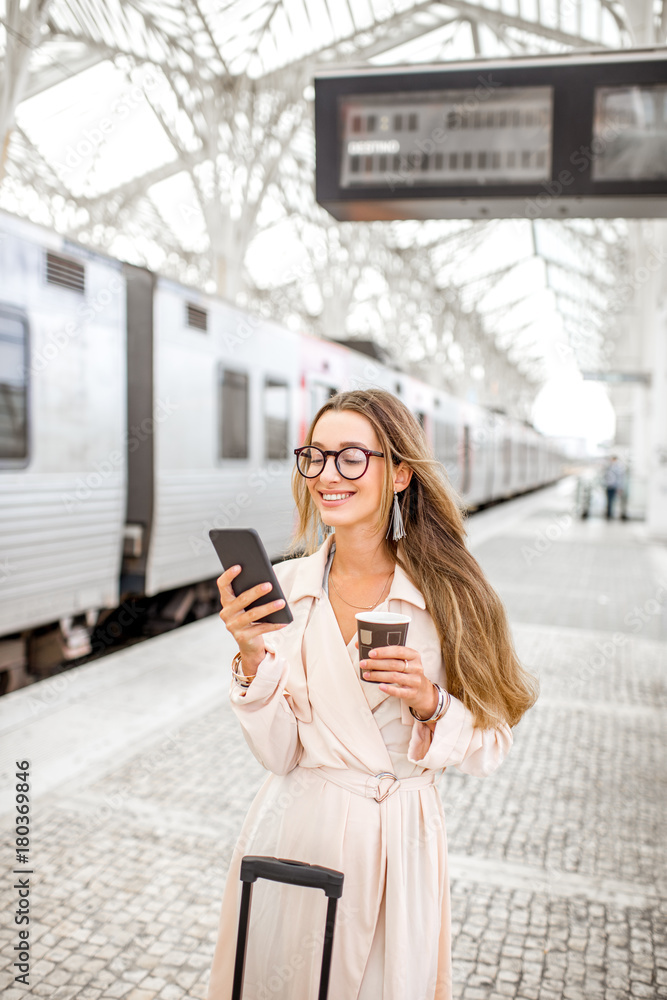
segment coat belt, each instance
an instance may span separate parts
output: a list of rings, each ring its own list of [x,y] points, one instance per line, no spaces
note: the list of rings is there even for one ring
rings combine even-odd
[[[379,803],[397,791],[410,791],[415,790],[433,785],[437,775],[441,772],[433,771],[426,771],[420,775],[400,779],[391,772],[380,772],[374,776],[354,769],[341,769],[323,766],[310,769],[312,773],[345,789],[359,795],[374,799]]]

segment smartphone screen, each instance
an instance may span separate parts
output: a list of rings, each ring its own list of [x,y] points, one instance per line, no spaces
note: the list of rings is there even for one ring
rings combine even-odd
[[[285,596],[281,588],[263,544],[257,532],[249,528],[225,528],[209,530],[209,536],[225,570],[236,564],[242,567],[241,573],[232,581],[232,588],[236,596],[258,584],[269,582],[273,585],[272,590],[247,606],[253,608],[281,599],[285,600]],[[284,607],[275,611],[260,620],[276,624],[291,622],[294,618],[286,602]]]

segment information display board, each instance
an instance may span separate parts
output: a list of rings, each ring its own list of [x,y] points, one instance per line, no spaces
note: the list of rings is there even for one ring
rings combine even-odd
[[[316,77],[316,192],[318,201],[339,219],[474,217],[582,217],[601,216],[654,217],[667,215],[667,52],[661,49],[512,60],[497,64],[488,61],[433,67],[327,73]]]
[[[536,88],[509,88],[490,94],[482,108],[473,90],[454,90],[382,97],[367,95],[357,98],[340,98],[340,110],[343,154],[341,158],[340,182],[343,187],[363,186],[383,181],[395,174],[410,173],[412,185],[440,184],[499,183],[515,184],[548,180],[550,176],[553,127],[553,90],[549,87]]]

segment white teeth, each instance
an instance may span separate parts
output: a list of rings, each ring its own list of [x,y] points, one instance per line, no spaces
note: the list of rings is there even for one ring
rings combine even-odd
[[[352,494],[322,494],[323,498],[330,501],[341,500],[346,498]]]

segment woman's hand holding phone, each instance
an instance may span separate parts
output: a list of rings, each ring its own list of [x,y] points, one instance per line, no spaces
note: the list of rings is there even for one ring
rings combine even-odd
[[[263,638],[263,634],[284,628],[285,624],[275,624],[261,621],[264,617],[285,606],[285,601],[281,599],[246,610],[246,607],[272,590],[272,584],[267,582],[253,587],[236,596],[232,588],[232,582],[241,572],[241,565],[228,568],[217,580],[222,607],[220,617],[238,645],[242,659],[241,664],[243,673],[252,676],[267,653]]]

